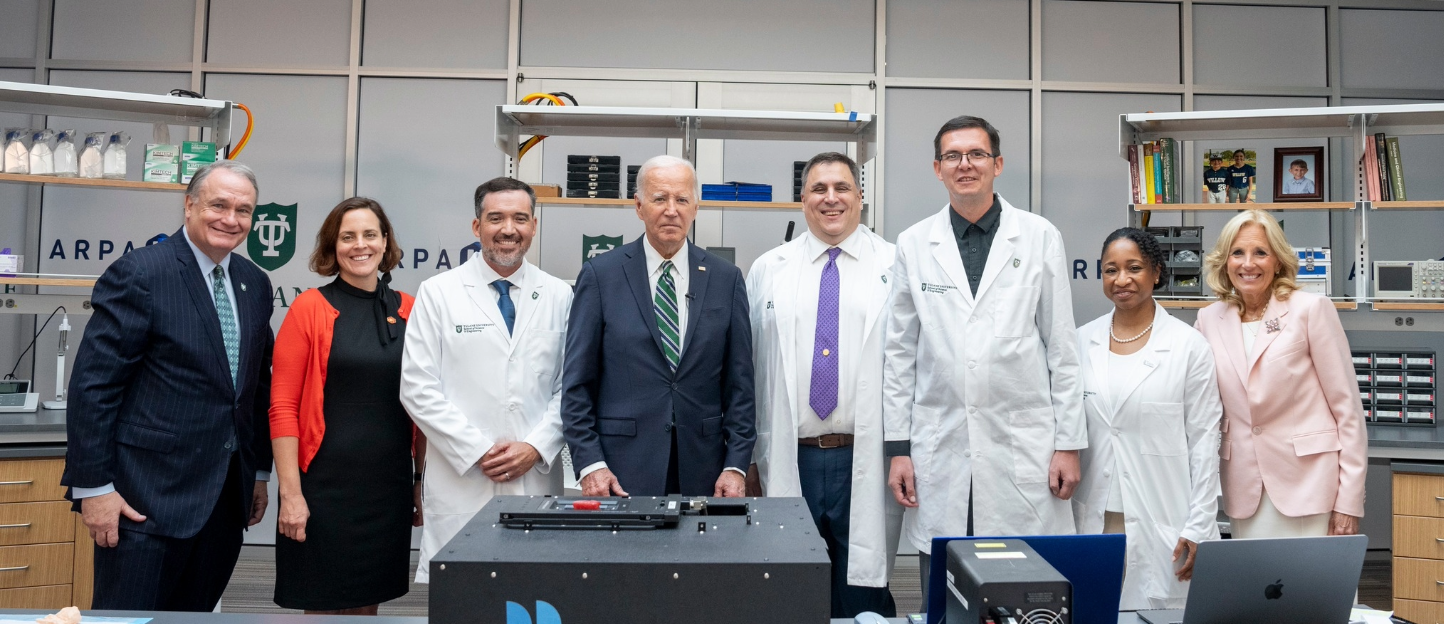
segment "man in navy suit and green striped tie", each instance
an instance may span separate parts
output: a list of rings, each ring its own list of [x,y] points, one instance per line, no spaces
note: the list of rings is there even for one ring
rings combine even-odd
[[[689,161],[660,155],[643,163],[637,175],[636,211],[646,228],[645,236],[586,262],[578,277],[568,325],[561,408],[566,440],[585,496],[658,495],[742,496],[756,436],[750,322],[743,275],[736,266],[686,241],[697,210],[698,191],[695,170]]]

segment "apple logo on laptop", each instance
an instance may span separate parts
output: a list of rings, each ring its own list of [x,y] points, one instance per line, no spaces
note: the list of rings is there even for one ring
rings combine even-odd
[[[1264,593],[1266,599],[1271,600],[1275,600],[1281,598],[1283,585],[1280,579],[1275,581],[1275,583],[1266,586]]]

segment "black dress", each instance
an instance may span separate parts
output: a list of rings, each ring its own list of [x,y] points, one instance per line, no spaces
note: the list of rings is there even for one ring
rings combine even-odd
[[[304,544],[277,533],[275,602],[286,609],[337,610],[382,603],[405,595],[409,589],[412,500],[412,424],[398,397],[405,322],[394,312],[400,296],[386,288],[388,314],[377,314],[377,293],[360,290],[339,279],[319,290],[337,311],[324,388],[324,432],[321,447],[299,480],[310,512]],[[396,337],[383,346],[377,323],[387,315],[395,320]]]

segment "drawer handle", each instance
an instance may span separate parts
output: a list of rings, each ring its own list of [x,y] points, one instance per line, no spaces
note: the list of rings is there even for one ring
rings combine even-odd
[[[0,567],[0,572],[9,571],[24,571],[29,569],[29,564],[24,566],[12,567]]]
[[[33,524],[28,522],[21,524],[0,524],[0,529],[15,528],[28,528]],[[1444,542],[1444,539],[1439,540]]]
[[[33,484],[33,480],[28,480],[24,481],[0,481],[0,485],[29,485]],[[1436,497],[1439,501],[1444,501],[1444,497]]]

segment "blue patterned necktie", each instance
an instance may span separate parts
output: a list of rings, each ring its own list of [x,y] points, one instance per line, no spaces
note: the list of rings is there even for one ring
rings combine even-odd
[[[512,285],[508,280],[500,279],[490,283],[500,295],[498,302],[498,306],[507,327],[509,335],[513,334],[515,315],[515,308],[514,303],[509,295],[509,291]]]
[[[840,279],[836,261],[841,249],[832,247],[828,252],[828,261],[823,269],[820,281],[813,354],[809,404],[820,419],[826,420],[836,408],[839,398],[837,345],[838,341]]]
[[[225,278],[224,269],[218,264],[212,271],[212,286],[216,309],[220,323],[222,336],[233,384],[237,383],[239,353],[239,340],[235,314],[225,288]]]
[[[654,301],[654,307],[658,328],[661,334],[664,354],[673,372],[675,372],[679,362],[680,344],[680,327],[674,279],[671,274],[674,266],[670,259],[661,263],[662,274],[658,279]]]

